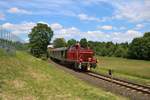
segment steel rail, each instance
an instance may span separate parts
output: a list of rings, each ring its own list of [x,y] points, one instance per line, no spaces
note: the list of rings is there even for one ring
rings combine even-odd
[[[95,72],[89,71],[84,73],[87,74],[96,78],[97,78],[110,82],[117,84],[121,86],[123,86],[137,91],[141,92],[145,94],[149,94],[150,96],[150,87],[139,84],[134,83],[127,81],[115,78],[114,78],[110,76],[100,74]]]

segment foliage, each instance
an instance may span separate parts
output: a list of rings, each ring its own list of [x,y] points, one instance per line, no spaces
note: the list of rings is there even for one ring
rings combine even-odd
[[[145,33],[143,37],[137,38],[135,38],[132,42],[129,47],[128,53],[128,57],[130,58],[139,59],[150,60],[150,32],[146,32],[148,33]]]
[[[82,38],[80,41],[80,43],[81,47],[86,48],[88,47],[88,43],[86,38]]]
[[[37,57],[41,57],[44,53],[46,56],[47,46],[51,40],[52,36],[53,36],[53,32],[51,28],[47,26],[49,25],[46,24],[38,23],[34,28],[33,26],[31,33],[29,35],[29,43],[30,41],[29,45],[31,49],[30,50],[31,54],[32,54]]]
[[[117,57],[122,57],[126,58],[127,57],[128,47],[128,43],[122,43],[120,44],[116,44],[116,48],[114,52],[114,56]]]
[[[145,32],[144,36],[142,37],[150,37],[150,32]]]
[[[18,41],[19,42],[15,42],[15,48],[18,50],[28,50],[28,44],[26,43],[22,43]]]
[[[77,41],[75,39],[71,39],[67,41],[67,45],[68,47],[73,45],[76,44]]]
[[[114,44],[113,42],[98,42],[88,41],[88,46],[94,50],[96,54],[96,55],[103,56],[111,56],[122,57],[126,57],[128,49],[128,43],[123,43],[117,44],[119,43]]]
[[[67,45],[65,39],[63,38],[56,38],[53,42],[53,44],[54,48],[65,47]]]
[[[114,54],[117,58],[118,57],[124,57],[126,55],[124,50],[120,45],[117,50],[116,48],[116,52],[115,50]]]

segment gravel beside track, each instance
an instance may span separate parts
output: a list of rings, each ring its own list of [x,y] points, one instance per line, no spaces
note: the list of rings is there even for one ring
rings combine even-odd
[[[122,86],[135,90],[139,92],[142,92],[144,94],[150,94],[150,87],[138,84],[123,80],[108,76],[97,73],[90,71],[86,72],[86,74],[87,74],[94,77],[105,80],[109,82],[112,82],[121,86]]]
[[[123,86],[118,85],[114,83],[110,82],[94,77],[82,72],[76,71],[72,69],[66,67],[66,66],[58,64],[50,60],[49,62],[53,64],[58,68],[63,70],[69,73],[82,80],[88,83],[89,84],[93,85],[99,88],[101,88],[106,91],[108,91],[114,93],[118,95],[121,95],[127,97],[132,100],[150,100],[150,94],[143,94],[142,92],[138,92],[135,90],[133,90],[129,88],[127,88]]]

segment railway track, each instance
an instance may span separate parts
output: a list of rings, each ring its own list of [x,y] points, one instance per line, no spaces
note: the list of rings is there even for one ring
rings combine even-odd
[[[142,92],[142,93],[150,95],[150,87],[138,84],[123,80],[117,78],[113,78],[113,77],[100,74],[95,72],[89,71],[84,73],[87,74],[93,77],[97,78],[110,82],[114,83],[118,85],[123,86],[130,89],[135,90],[138,92]]]
[[[65,71],[66,72],[67,72],[84,81],[95,86],[102,88],[107,91],[109,91],[113,93],[117,94],[130,98],[132,100],[149,100],[150,96],[150,88],[149,86],[145,86],[129,82],[127,82],[123,80],[114,78],[115,77],[111,77],[107,75],[106,76],[104,75],[99,74],[101,73],[90,72],[92,71],[84,72],[76,71],[71,68],[67,65],[67,66],[63,64],[59,64],[55,62],[52,61],[51,63],[55,65],[59,68]],[[120,83],[123,82],[124,82],[124,84]],[[135,86],[130,86],[133,85]],[[128,87],[127,85],[128,83]],[[119,82],[116,82],[117,81]]]

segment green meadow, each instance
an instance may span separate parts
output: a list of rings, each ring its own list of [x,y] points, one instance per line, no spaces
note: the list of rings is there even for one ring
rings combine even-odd
[[[135,82],[142,84],[150,85],[150,61],[138,60],[127,59],[123,58],[111,57],[97,57],[98,59],[98,65],[96,69],[93,70],[95,71],[103,74],[107,74],[108,76],[108,70],[110,69],[112,70],[112,74],[115,78],[116,77],[124,79]]]
[[[0,50],[0,99],[3,100],[111,100],[120,100],[127,99],[120,96],[118,96],[109,92],[104,92],[106,91],[97,88],[88,84],[61,70],[57,68],[52,64],[48,63],[47,62],[40,59],[35,58],[27,53],[23,52],[16,52],[16,56],[14,55],[10,55],[2,50]]]

